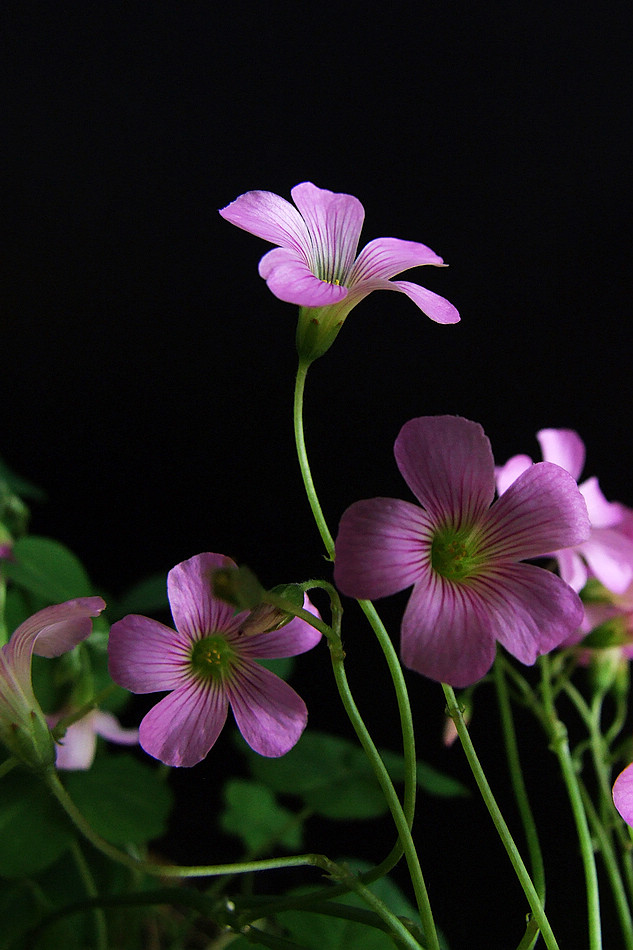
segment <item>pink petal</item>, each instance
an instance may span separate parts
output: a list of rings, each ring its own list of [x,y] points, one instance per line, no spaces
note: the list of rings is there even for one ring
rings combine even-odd
[[[430,555],[431,531],[428,517],[422,509],[408,502],[387,498],[375,498],[354,503],[342,515],[335,547],[336,553],[334,572],[335,583],[342,593],[361,599],[381,598],[407,588],[418,581]]]
[[[105,603],[101,597],[86,597],[72,600],[40,610],[25,621],[16,629],[9,642],[3,648],[3,654],[7,665],[12,668],[14,676],[30,691],[30,674],[32,653],[47,657],[54,657],[70,650],[89,635],[92,629],[92,618],[98,616],[105,608]]]
[[[364,218],[364,210],[360,201],[353,196],[321,189],[309,182],[304,182],[291,189],[291,195],[308,228],[313,251],[309,258],[314,274],[326,281],[348,283],[347,278],[354,261]]]
[[[456,527],[475,523],[489,507],[494,495],[494,463],[489,441],[480,425],[457,416],[418,417],[404,424],[397,438],[394,449],[397,464],[406,482],[435,523],[445,524],[450,523]]]
[[[187,678],[193,641],[186,634],[172,629],[157,621],[138,615],[129,615],[111,626],[108,647],[110,675],[116,683],[135,693],[144,693],[172,689],[181,685]]]
[[[166,764],[175,767],[191,767],[203,759],[216,741],[225,723],[228,710],[228,700],[224,689],[210,679],[203,683],[192,679],[165,697],[147,713],[141,723],[139,731],[139,743],[146,752]]]
[[[273,193],[264,191],[251,191],[242,195],[219,212],[222,217],[237,226],[273,244],[292,249],[301,254],[308,254],[311,247],[310,237],[305,223],[295,207],[283,198]]]
[[[269,671],[248,660],[244,660],[243,664],[233,681],[226,685],[235,719],[244,739],[255,751],[264,756],[277,757],[285,754],[295,745],[304,730],[307,720],[307,710],[303,701],[291,687]]]
[[[420,243],[407,241],[395,238],[379,238],[371,241],[363,248],[355,261],[348,280],[351,285],[375,278],[388,279],[410,268],[425,265],[443,266],[443,260],[429,248]]]
[[[548,462],[541,462],[533,465],[522,473],[501,496],[482,519],[483,542],[490,557],[512,560],[519,560],[541,556],[558,549],[576,545],[589,538],[590,528],[585,503],[574,479],[565,469]]]
[[[309,624],[299,618],[295,618],[280,629],[240,640],[240,649],[242,654],[257,658],[275,658],[295,656],[304,653],[317,645],[321,638],[320,632]],[[319,619],[320,614],[305,594],[303,607]]]
[[[602,584],[609,590],[617,594],[621,594],[625,592],[633,580],[633,542],[614,528],[594,528],[589,539],[578,548],[586,561],[591,571]]]
[[[314,307],[330,305],[338,302],[347,296],[349,290],[344,286],[326,282],[314,275],[307,262],[293,252],[282,248],[276,248],[269,252],[260,260],[259,273],[266,281],[271,292],[281,300],[302,306]]]
[[[384,285],[384,289],[396,290],[405,294],[433,321],[445,325],[454,324],[460,321],[460,315],[457,309],[448,300],[420,285],[407,281],[389,281]]]
[[[613,787],[613,799],[616,809],[627,824],[633,826],[633,763],[624,769],[617,778]]]
[[[555,463],[568,471],[577,481],[580,476],[585,462],[585,447],[583,442],[575,431],[567,429],[543,429],[536,434],[542,451],[543,460]]]
[[[491,634],[514,656],[521,662],[528,665],[533,664],[538,656],[553,649],[575,633],[581,625],[584,614],[582,604],[577,594],[557,576],[541,568],[528,564],[506,564],[490,570],[482,577],[476,578],[473,586],[486,601],[492,620]]]
[[[57,768],[63,770],[88,770],[92,765],[96,749],[96,735],[93,727],[93,723],[90,714],[70,726],[61,742],[56,743],[56,758],[55,763]]]
[[[111,742],[122,745],[134,745],[138,743],[138,739],[139,733],[137,728],[128,728],[122,727],[117,718],[111,713],[101,710],[97,710],[92,714],[93,720],[93,727],[96,734]]]
[[[432,679],[458,687],[464,687],[477,681],[490,669],[495,657],[495,644],[489,615],[485,601],[480,598],[466,585],[452,584],[429,570],[412,591],[402,622],[401,643],[402,660],[406,666]]]
[[[614,527],[622,523],[625,517],[626,509],[620,503],[607,501],[600,488],[598,480],[595,476],[583,481],[579,488],[585,499],[590,520],[593,528],[601,528]]]
[[[498,495],[503,494],[516,479],[527,469],[534,463],[529,456],[519,454],[511,458],[502,466],[496,467],[495,472]]]
[[[197,640],[217,632],[229,632],[238,628],[240,617],[229,604],[213,596],[213,573],[220,568],[236,568],[235,564],[230,558],[214,553],[202,553],[178,564],[168,574],[167,586],[172,615],[177,629],[192,640]]]
[[[587,582],[588,574],[587,568],[581,557],[573,549],[565,549],[555,552],[555,556],[558,563],[558,567],[560,575],[564,582],[577,592],[581,591]]]

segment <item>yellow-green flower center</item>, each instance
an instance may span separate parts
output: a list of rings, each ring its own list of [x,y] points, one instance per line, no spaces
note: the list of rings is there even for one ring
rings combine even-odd
[[[225,679],[234,665],[237,654],[235,650],[223,635],[215,634],[195,642],[191,654],[190,660],[192,671],[200,677],[218,680]]]
[[[431,548],[431,564],[433,569],[443,577],[449,580],[459,582],[467,579],[475,574],[482,561],[478,540],[472,529],[456,529],[452,527],[444,527],[437,531],[432,541]]]

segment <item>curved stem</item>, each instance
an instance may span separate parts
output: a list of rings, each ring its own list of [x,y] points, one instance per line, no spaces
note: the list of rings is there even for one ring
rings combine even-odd
[[[497,831],[525,894],[548,950],[559,950],[559,946],[554,935],[538,895],[492,792],[476,753],[453,689],[446,684],[441,684],[447,703],[448,711],[455,723],[456,729],[473,775]]]
[[[380,618],[371,601],[361,600],[359,604],[373,629],[386,660],[395,690],[403,739],[404,767],[404,787],[403,806],[409,828],[413,825],[417,787],[415,737],[410,703],[403,672],[394,646]],[[300,360],[297,371],[294,396],[293,415],[296,448],[306,494],[318,529],[330,560],[335,560],[335,545],[321,508],[312,477],[305,444],[303,421],[303,404],[305,385],[309,363]],[[384,875],[398,862],[403,852],[398,842],[391,853],[380,866]]]
[[[426,887],[408,821],[385,766],[362,719],[351,694],[344,669],[342,652],[331,646],[331,653],[334,675],[343,705],[377,777],[395,823],[407,862],[423,929],[430,949],[439,950],[439,943]]]
[[[548,655],[542,655],[540,659],[542,692],[547,720],[547,727],[552,749],[556,753],[564,782],[566,786],[576,826],[585,876],[590,950],[601,950],[602,945],[599,892],[595,857],[587,818],[569,746],[566,727],[558,717],[552,692],[550,664]]]

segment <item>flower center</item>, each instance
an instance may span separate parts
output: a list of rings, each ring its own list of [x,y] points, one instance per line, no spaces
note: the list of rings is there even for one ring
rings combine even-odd
[[[191,654],[190,660],[192,671],[200,677],[218,680],[226,678],[234,664],[237,655],[235,650],[229,643],[224,636],[215,634],[195,642]]]
[[[433,569],[443,577],[452,581],[460,581],[465,580],[475,574],[482,560],[478,548],[477,540],[473,535],[472,529],[460,530],[450,527],[446,527],[437,531],[432,541],[431,548],[431,564]]]

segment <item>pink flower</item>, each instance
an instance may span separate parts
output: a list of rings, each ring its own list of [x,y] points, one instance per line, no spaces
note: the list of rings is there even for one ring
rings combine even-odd
[[[626,823],[633,827],[633,763],[621,771],[614,784],[612,793],[614,803],[617,810]]]
[[[46,657],[55,657],[71,649],[90,634],[92,627],[91,618],[98,616],[106,606],[101,597],[85,597],[45,608],[28,619],[17,628],[10,640],[0,651],[0,738],[9,749],[29,765],[36,768],[52,766],[54,759],[54,746],[42,711],[34,695],[31,680],[31,662],[33,653]]]
[[[177,565],[168,574],[168,594],[176,630],[142,616],[130,615],[112,625],[109,643],[109,667],[113,680],[135,693],[171,690],[141,721],[138,741],[147,753],[172,766],[193,766],[207,755],[226,722],[229,704],[245,741],[260,755],[275,757],[285,754],[296,744],[308,720],[304,702],[289,685],[254,661],[258,659],[294,656],[313,648],[321,637],[318,631],[297,617],[280,629],[248,636],[240,630],[250,614],[247,610],[239,613],[212,594],[212,574],[218,569],[236,567],[229,557],[205,552]],[[305,608],[317,614],[308,601]]]
[[[239,227],[277,246],[261,259],[258,270],[273,294],[282,300],[310,309],[308,324],[321,324],[321,339],[328,338],[316,355],[326,350],[351,309],[374,290],[382,289],[403,292],[434,321],[444,324],[456,323],[460,319],[457,309],[442,297],[412,282],[390,280],[396,275],[413,267],[424,265],[443,266],[443,260],[425,245],[393,238],[379,238],[371,241],[356,255],[364,217],[364,208],[357,198],[319,188],[308,181],[294,187],[290,192],[296,207],[274,193],[262,191],[248,191],[219,212],[223,218]]]
[[[607,501],[600,489],[597,478],[591,477],[578,486],[585,500],[591,525],[590,538],[564,551],[550,551],[557,559],[561,577],[577,592],[585,586],[590,572],[607,588],[617,594],[623,593],[633,580],[633,539],[631,535],[631,511],[621,504]],[[568,471],[577,481],[580,477],[585,461],[585,445],[576,432],[568,429],[544,429],[536,433],[544,460],[555,463]],[[518,454],[497,470],[497,485],[500,495],[524,471],[533,464],[531,457]]]
[[[95,709],[69,726],[64,735],[56,744],[56,768],[63,770],[87,770],[91,767],[96,751],[96,739],[100,736],[114,743],[125,745],[134,745],[138,743],[138,729],[122,727],[116,717],[111,712]],[[59,721],[69,714],[70,710],[64,710],[47,718],[49,726],[52,730]]]
[[[463,688],[481,678],[493,664],[496,640],[523,663],[533,664],[537,656],[554,648],[580,625],[583,613],[578,595],[558,577],[541,568],[519,562],[568,545],[581,543],[588,535],[589,525],[584,501],[571,475],[552,463],[540,463],[529,468],[491,508],[495,490],[494,462],[489,442],[480,425],[456,416],[415,418],[404,425],[395,443],[395,458],[401,473],[422,506],[385,497],[356,502],[343,514],[336,543],[335,579],[342,592],[359,599],[384,597],[414,585],[402,622],[402,655],[405,665],[431,678]]]

